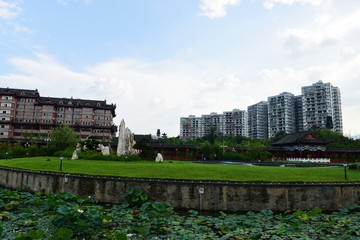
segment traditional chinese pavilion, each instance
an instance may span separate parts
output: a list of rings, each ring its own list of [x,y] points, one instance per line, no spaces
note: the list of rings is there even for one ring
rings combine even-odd
[[[331,162],[327,155],[326,145],[332,142],[331,140],[323,139],[315,135],[315,133],[311,131],[307,131],[305,132],[299,132],[287,135],[275,140],[272,144],[273,148],[272,151],[275,156],[279,158],[296,161],[322,162]]]

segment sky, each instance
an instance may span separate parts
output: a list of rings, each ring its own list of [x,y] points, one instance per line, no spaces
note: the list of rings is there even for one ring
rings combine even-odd
[[[199,116],[213,112],[221,113],[235,109],[246,110],[248,106],[284,92],[300,95],[302,86],[308,86],[320,80],[339,87],[341,92],[344,136],[354,136],[360,134],[360,0],[354,0],[105,0],[0,0],[0,87],[38,90],[41,96],[103,100],[116,105],[116,117],[113,122],[118,126],[123,118],[127,126],[134,134],[156,134],[157,129],[171,137],[180,135],[180,117]]]

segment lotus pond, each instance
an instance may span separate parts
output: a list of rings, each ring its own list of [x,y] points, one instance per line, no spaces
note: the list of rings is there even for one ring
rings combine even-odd
[[[112,239],[116,240],[179,239],[232,239],[236,240],[247,239],[360,239],[360,206],[353,206],[330,213],[323,213],[319,208],[308,211],[303,211],[276,213],[266,210],[259,212],[249,212],[241,214],[228,214],[221,212],[210,216],[191,210],[184,214],[179,214],[170,206],[164,203],[151,201],[148,197],[139,190],[129,189],[124,193],[126,201],[118,205],[99,205],[90,198],[86,198],[68,193],[55,194],[37,193],[33,194],[26,192],[4,189],[0,189],[0,239]]]

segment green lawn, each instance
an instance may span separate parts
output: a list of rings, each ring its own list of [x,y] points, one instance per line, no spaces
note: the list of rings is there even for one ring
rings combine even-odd
[[[166,161],[163,163],[157,163],[150,161],[125,162],[105,161],[81,160],[75,160],[63,159],[62,171],[66,173],[124,177],[139,178],[154,178],[167,179],[190,180],[230,181],[251,182],[345,182],[344,175],[344,168],[340,167],[315,167],[311,168],[299,167],[275,167],[236,165],[210,164],[206,164],[176,161]],[[47,157],[37,157],[33,158],[26,158],[6,160],[0,160],[0,166],[5,166],[18,168],[54,172],[59,172],[60,164],[59,158],[51,157],[49,162]],[[347,169],[347,173],[348,181],[355,182],[360,182],[360,171],[352,170]]]

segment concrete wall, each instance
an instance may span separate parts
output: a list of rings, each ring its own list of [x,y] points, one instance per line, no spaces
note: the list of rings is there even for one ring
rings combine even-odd
[[[187,181],[175,181],[117,178],[45,173],[0,167],[0,186],[11,188],[20,188],[30,191],[42,191],[55,193],[67,191],[84,196],[90,196],[101,202],[122,203],[123,195],[127,188],[141,188],[144,193],[148,194],[151,200],[168,202],[172,207],[180,209],[193,209],[209,211],[258,211],[266,209],[275,211],[296,210],[308,210],[319,207],[326,211],[334,210],[354,204],[360,205],[360,183],[307,184],[274,184],[215,182]]]

